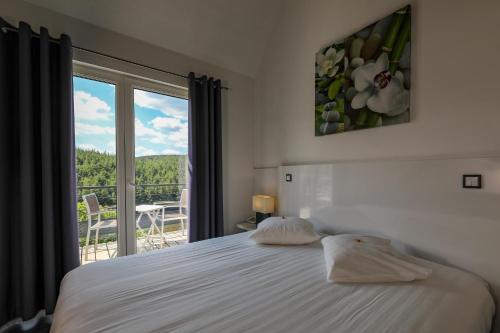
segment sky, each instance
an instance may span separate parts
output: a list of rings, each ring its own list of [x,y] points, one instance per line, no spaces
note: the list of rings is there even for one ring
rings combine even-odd
[[[135,138],[135,156],[160,155],[187,155],[188,130],[188,100],[141,90],[134,88]],[[116,128],[115,124],[116,112],[115,96],[116,88],[113,84],[87,79],[75,76],[73,81],[74,85],[75,131],[76,146],[83,149],[94,150],[115,154],[116,146]]]

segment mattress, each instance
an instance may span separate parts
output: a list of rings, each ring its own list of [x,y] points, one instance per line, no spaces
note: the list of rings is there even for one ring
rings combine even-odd
[[[469,333],[488,332],[494,311],[494,303],[486,283],[478,277],[460,270],[421,260],[420,264],[431,267],[433,271],[429,279],[410,283],[372,284],[333,284],[327,281],[322,248],[319,242],[306,246],[273,246],[257,245],[248,238],[248,232],[138,255],[118,258],[82,266],[68,273],[63,279],[51,329],[51,333],[74,332],[284,332],[375,333],[388,332],[440,332]]]

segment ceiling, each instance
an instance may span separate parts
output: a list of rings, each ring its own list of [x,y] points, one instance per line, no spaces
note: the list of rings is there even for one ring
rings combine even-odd
[[[254,77],[260,64],[270,33],[274,27],[274,22],[281,6],[282,0],[132,0],[25,0],[31,3],[115,32],[123,34],[233,71]]]

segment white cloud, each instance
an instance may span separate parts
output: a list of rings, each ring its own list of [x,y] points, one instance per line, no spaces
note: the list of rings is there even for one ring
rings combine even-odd
[[[188,124],[176,118],[166,117],[157,117],[148,123],[154,127],[151,128],[144,125],[140,120],[136,118],[135,125],[136,136],[148,138],[152,143],[163,144],[167,144],[172,147],[176,147],[174,149],[166,149],[161,152],[164,154],[176,154],[174,155],[183,154],[176,149],[177,148],[185,149],[188,145]]]
[[[135,149],[135,156],[142,156],[157,155],[157,154],[154,150],[141,146],[137,146]]]
[[[156,117],[151,122],[156,129],[168,129],[166,136],[169,142],[173,144],[173,146],[181,148],[186,148],[188,144],[188,124],[176,118],[164,117]]]
[[[76,119],[97,120],[107,120],[111,119],[112,115],[111,108],[106,102],[84,91],[79,90],[74,92],[74,101],[75,115]]]
[[[109,141],[106,145],[106,149],[107,147],[108,152],[110,152],[114,154],[116,153],[116,144],[115,140],[113,140]]]
[[[144,137],[149,138],[152,143],[165,143],[167,136],[161,132],[157,130],[147,127],[137,118],[135,118],[135,135],[138,137]]]
[[[151,122],[154,128],[161,129],[173,129],[187,127],[187,123],[182,122],[181,120],[177,118],[165,117],[155,117]]]
[[[188,133],[187,128],[167,134],[169,135],[168,136],[168,140],[173,143],[174,146],[177,147],[182,148],[186,148],[188,145]]]
[[[104,149],[94,145],[95,144],[83,143],[82,144],[78,144],[77,147],[78,148],[89,151],[89,150],[96,151],[101,153],[105,153],[113,155],[117,154],[116,153],[114,149],[110,149],[109,147],[105,148]]]
[[[188,115],[187,110],[175,107],[170,104],[167,97],[158,94],[136,89],[134,92],[134,103],[142,107],[154,109],[159,110],[166,115],[185,120],[187,120]]]
[[[92,150],[102,152],[98,147],[92,144],[82,143],[84,144],[80,144],[76,147],[85,150]]]
[[[114,135],[115,133],[115,129],[114,127],[110,127],[94,125],[87,124],[79,122],[75,122],[75,133],[78,135],[90,134],[94,135],[99,134],[110,134]]]
[[[162,154],[169,155],[183,155],[182,153],[174,149],[166,149],[162,151]]]

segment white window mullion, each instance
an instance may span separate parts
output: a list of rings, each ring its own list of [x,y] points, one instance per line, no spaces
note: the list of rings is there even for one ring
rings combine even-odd
[[[125,161],[126,187],[126,209],[127,231],[127,253],[128,255],[136,253],[136,227],[135,204],[135,145],[134,124],[135,120],[134,113],[133,88],[131,80],[124,76],[123,85],[126,97],[123,110],[125,114],[124,133],[124,142],[125,148],[123,156]]]
[[[126,190],[127,186],[126,177],[126,160],[124,157],[126,153],[125,136],[126,138],[126,112],[124,112],[124,107],[126,104],[127,97],[123,81],[123,75],[117,75],[118,79],[117,90],[117,141],[116,145],[117,149],[117,179],[118,201],[118,213],[121,218],[118,228],[118,236],[119,240],[118,253],[119,256],[124,256],[128,254],[128,247],[127,242],[128,238],[127,217]]]

